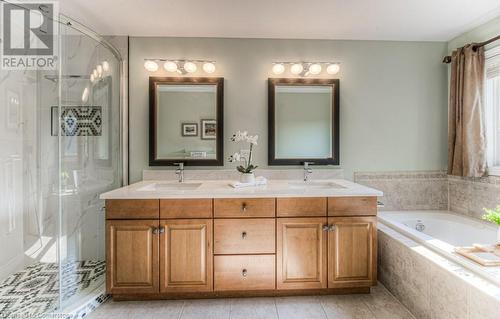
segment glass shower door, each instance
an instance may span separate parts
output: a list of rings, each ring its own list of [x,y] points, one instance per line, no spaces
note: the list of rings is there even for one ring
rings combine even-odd
[[[102,287],[105,281],[105,228],[104,203],[99,198],[100,193],[122,186],[122,168],[120,127],[121,121],[120,98],[120,60],[107,47],[97,40],[66,25],[61,25],[61,71],[59,84],[60,99],[56,117],[60,122],[58,126],[60,168],[59,172],[60,228],[59,248],[60,258],[60,272],[61,309],[71,308],[75,301],[81,304],[84,298],[90,298],[95,295],[96,288]]]

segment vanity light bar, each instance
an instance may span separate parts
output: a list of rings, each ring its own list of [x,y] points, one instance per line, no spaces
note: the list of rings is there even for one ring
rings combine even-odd
[[[323,66],[326,66],[326,72],[331,75],[337,74],[340,70],[340,62],[308,62],[302,61],[300,62],[273,62],[272,72],[277,75],[279,75],[285,72],[287,66],[289,66],[289,70],[292,74],[304,77],[310,75],[316,75],[320,74],[323,70]]]
[[[196,72],[198,68],[197,64],[202,64],[202,68],[205,73],[209,74],[214,73],[216,69],[215,64],[216,62],[211,60],[191,59],[188,60],[184,59],[174,59],[154,58],[152,59],[145,59],[144,65],[145,69],[151,72],[156,72],[159,68],[159,63],[163,63],[163,68],[168,72],[175,72],[181,74],[185,74],[192,73]]]

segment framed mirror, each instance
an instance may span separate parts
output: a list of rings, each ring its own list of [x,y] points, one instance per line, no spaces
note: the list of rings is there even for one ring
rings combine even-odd
[[[150,111],[149,166],[164,166],[182,162],[186,165],[207,166],[223,166],[223,78],[161,77],[150,77],[149,83],[150,93]]]
[[[269,78],[268,86],[268,165],[301,165],[305,162],[311,162],[322,165],[339,165],[339,79],[291,79]]]

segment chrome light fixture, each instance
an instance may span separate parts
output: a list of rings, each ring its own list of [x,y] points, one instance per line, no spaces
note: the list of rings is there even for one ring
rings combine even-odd
[[[172,59],[155,58],[151,59],[145,59],[144,67],[147,71],[152,72],[156,72],[158,69],[158,63],[163,63],[163,68],[166,72],[182,74],[183,75],[190,73],[194,73],[198,71],[200,66],[204,73],[211,74],[216,71],[215,61],[207,60],[198,60]]]
[[[311,75],[318,75],[322,73],[325,68],[328,75],[336,75],[340,70],[340,62],[308,62],[304,61],[300,62],[280,62],[273,62],[272,73],[279,75],[285,73],[287,66],[289,67],[289,72],[293,75],[304,77]]]

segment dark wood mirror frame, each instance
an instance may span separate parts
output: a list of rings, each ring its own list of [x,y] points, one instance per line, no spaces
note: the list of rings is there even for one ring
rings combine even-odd
[[[314,79],[292,78],[269,78],[268,81],[268,165],[301,165],[305,162],[313,162],[318,165],[340,165],[339,154],[339,145],[340,141],[339,136],[339,111],[340,107],[339,102],[339,79]],[[332,158],[281,158],[277,159],[275,156],[275,87],[279,85],[284,86],[332,86],[332,135],[331,139],[332,143]]]
[[[223,114],[224,78],[218,77],[149,77],[149,98],[150,102],[149,119],[149,166],[168,166],[177,163],[183,163],[190,166],[224,166],[223,149]],[[156,148],[157,144],[156,137],[156,87],[161,84],[182,85],[209,85],[211,84],[216,86],[216,119],[217,123],[216,132],[216,159],[157,159],[156,154]]]

